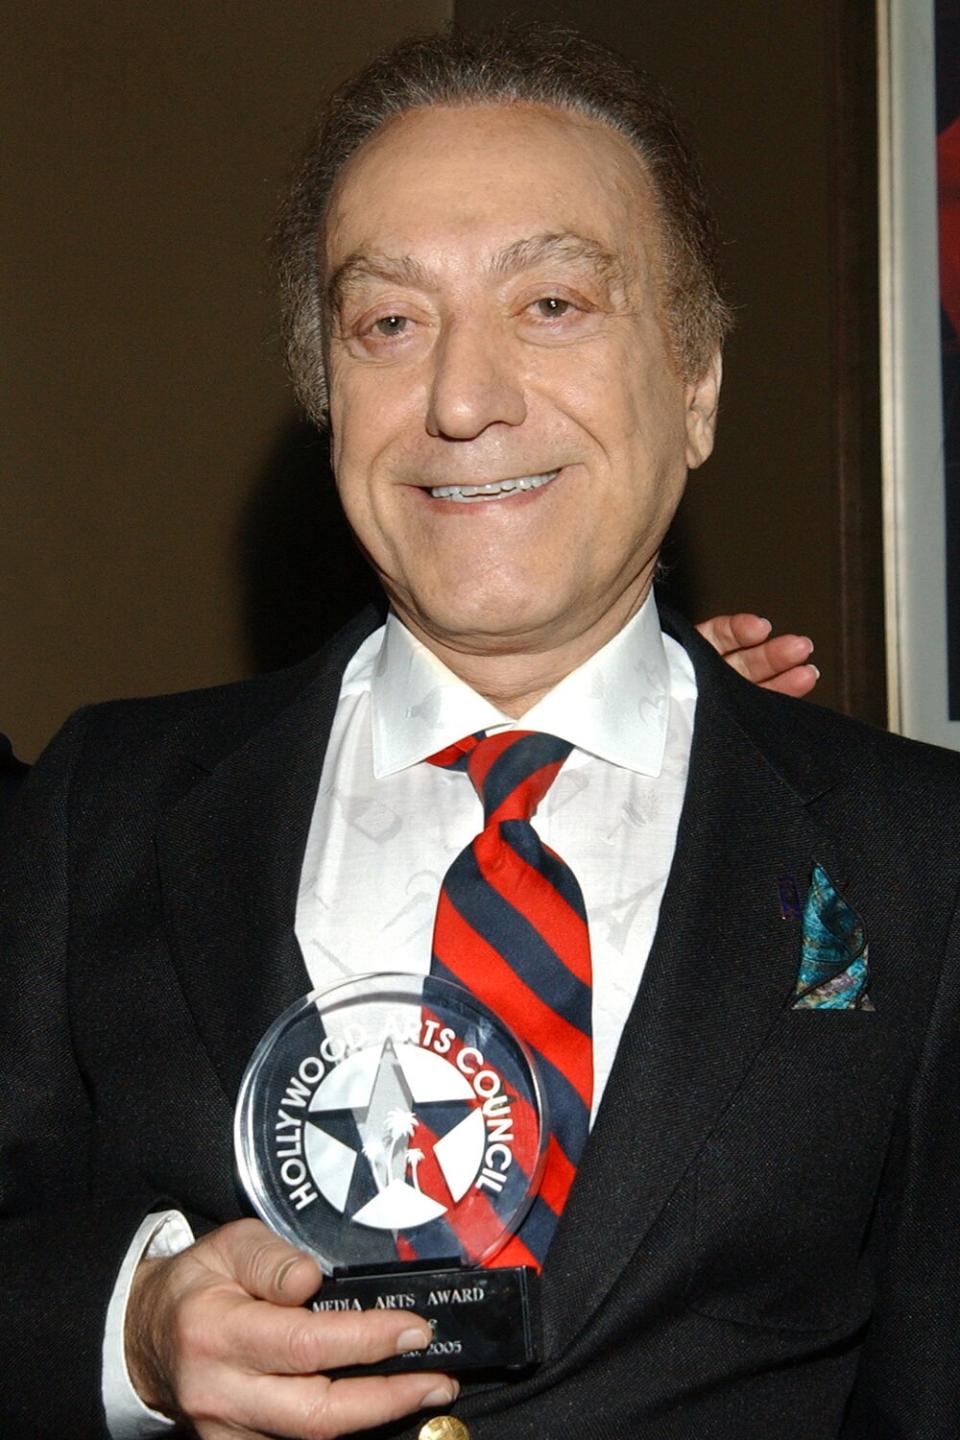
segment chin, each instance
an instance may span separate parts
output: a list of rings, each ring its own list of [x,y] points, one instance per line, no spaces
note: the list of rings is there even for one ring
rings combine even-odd
[[[548,644],[559,623],[556,609],[544,610],[541,597],[523,597],[512,594],[508,596],[486,597],[480,601],[462,606],[436,606],[422,612],[421,626],[449,646],[467,651],[502,653],[524,647],[536,638]]]

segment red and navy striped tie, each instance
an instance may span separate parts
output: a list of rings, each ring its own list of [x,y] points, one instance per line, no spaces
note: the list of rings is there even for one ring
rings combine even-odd
[[[545,1088],[550,1120],[550,1137],[540,1191],[519,1231],[493,1260],[493,1265],[542,1265],[588,1134],[593,1091],[592,974],[585,906],[578,882],[568,865],[540,839],[529,821],[570,752],[571,744],[546,734],[520,730],[470,736],[429,758],[432,764],[467,772],[484,806],[484,829],[453,861],[442,883],[434,931],[432,973],[461,984],[494,1011],[534,1052]]]

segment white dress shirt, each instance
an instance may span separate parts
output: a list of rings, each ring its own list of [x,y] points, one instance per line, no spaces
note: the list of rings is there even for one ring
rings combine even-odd
[[[441,882],[449,864],[483,826],[482,805],[467,775],[425,764],[426,757],[476,731],[512,727],[550,732],[575,746],[533,818],[537,832],[572,868],[584,894],[593,958],[595,1113],[650,949],[673,852],[686,781],[696,692],[691,663],[681,647],[661,633],[653,596],[619,634],[515,722],[465,684],[393,616],[359,648],[345,671],[302,869],[295,927],[312,985],[320,989],[359,972],[385,970],[422,974],[429,970],[433,924]]]
[[[321,989],[353,974],[386,969],[421,974],[429,971],[433,921],[442,879],[450,863],[482,826],[482,806],[467,775],[425,764],[426,757],[473,732],[513,727],[543,731],[569,741],[574,747],[533,818],[538,834],[574,869],[585,899],[593,964],[594,1117],[649,953],[673,855],[688,769],[696,696],[692,665],[682,647],[661,632],[653,596],[613,639],[515,722],[465,684],[392,616],[358,648],[344,674],[301,871],[295,927],[312,987]],[[123,1315],[131,1277],[142,1253],[169,1253],[190,1241],[184,1220],[173,1213],[145,1220],[117,1280],[108,1318],[104,1349],[104,1399],[113,1440],[155,1434],[166,1422],[142,1405],[129,1383],[122,1353]]]

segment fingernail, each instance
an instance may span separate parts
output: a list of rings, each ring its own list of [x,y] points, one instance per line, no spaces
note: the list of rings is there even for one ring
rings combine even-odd
[[[419,1328],[409,1328],[400,1334],[396,1342],[396,1353],[402,1354],[425,1347],[430,1340],[432,1332],[426,1332]]]
[[[818,680],[821,676],[821,673],[819,669],[816,665],[810,664],[806,668],[810,669]]]
[[[424,1398],[422,1403],[424,1407],[444,1406],[450,1404],[457,1398],[460,1388],[457,1382],[451,1380],[446,1386],[438,1387],[430,1391]]]

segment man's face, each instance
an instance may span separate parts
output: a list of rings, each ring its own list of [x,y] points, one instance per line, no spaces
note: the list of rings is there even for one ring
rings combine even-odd
[[[349,162],[334,193],[326,229],[327,271],[331,283],[330,402],[335,474],[347,515],[399,615],[429,642],[470,654],[541,652],[618,629],[647,593],[661,540],[682,494],[687,469],[710,453],[719,369],[692,384],[681,381],[672,362],[659,305],[659,236],[642,163],[619,134],[599,123],[546,107],[473,106],[412,111],[386,127]],[[502,485],[500,494],[472,492]]]

